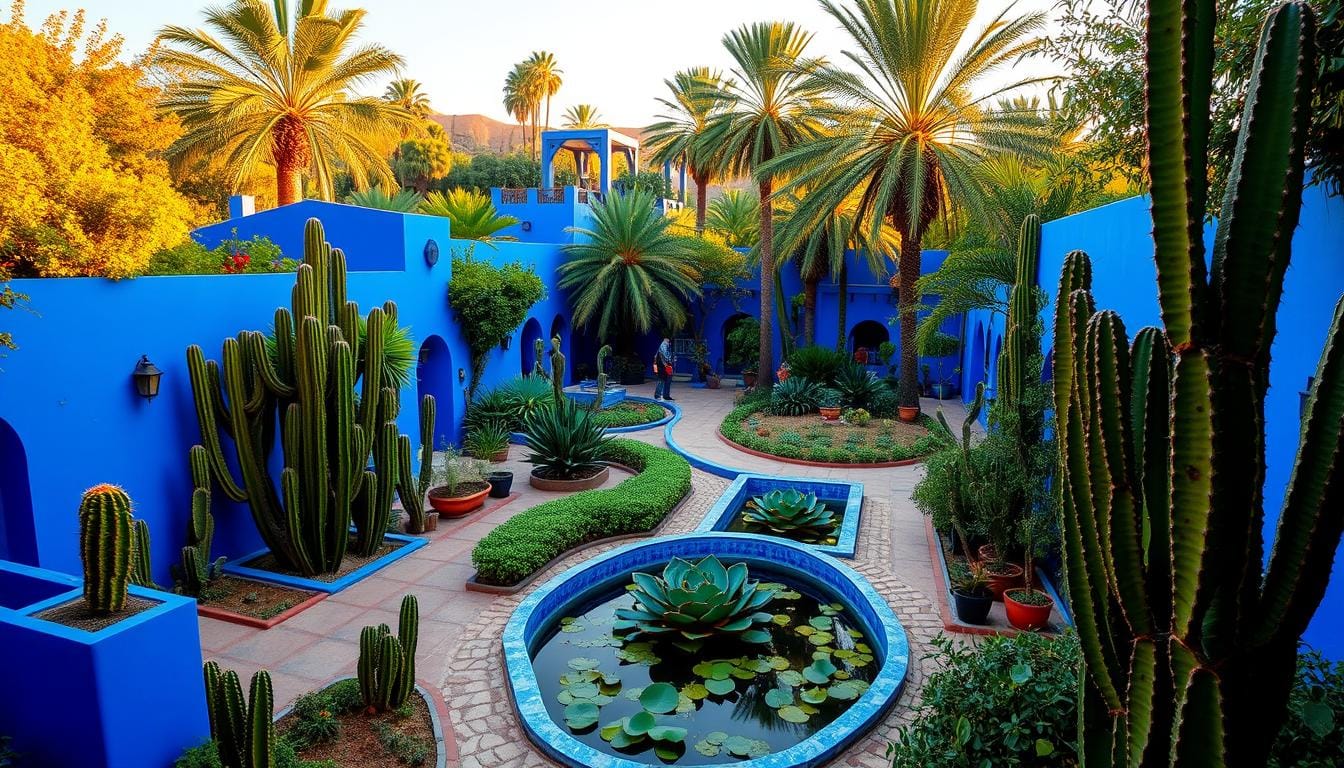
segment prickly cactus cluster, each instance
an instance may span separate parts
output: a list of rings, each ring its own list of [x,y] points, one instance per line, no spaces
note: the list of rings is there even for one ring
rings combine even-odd
[[[999,361],[998,396],[1004,406],[1015,407],[1020,403],[1029,380],[1029,360],[1038,353],[1039,341],[1035,332],[1039,310],[1036,298],[1036,275],[1038,266],[1041,232],[1041,220],[1036,214],[1026,216],[1021,226],[1016,261],[1015,280],[1009,295],[1009,308],[1005,328],[1003,346]]]
[[[112,613],[123,609],[131,577],[133,556],[135,549],[130,498],[120,487],[104,484],[93,487],[84,493],[79,509],[80,547],[84,579],[84,596],[89,610],[95,613]]]
[[[189,543],[181,549],[181,561],[175,572],[177,590],[186,595],[199,596],[204,588],[219,575],[225,560],[223,556],[211,562],[210,557],[215,524],[211,511],[210,473],[207,454],[204,447],[196,445],[189,452],[189,458],[193,487],[187,537]]]
[[[379,711],[394,709],[402,705],[414,689],[416,671],[415,658],[418,639],[418,604],[414,595],[406,595],[401,602],[397,634],[393,635],[386,624],[363,627],[360,638],[360,650],[357,672],[363,703]]]
[[[204,671],[207,704],[212,738],[215,742],[220,763],[225,768],[272,768],[275,764],[275,748],[276,734],[272,720],[274,701],[271,680],[266,670],[257,671],[252,677],[248,697],[245,702],[238,675],[232,670],[223,671],[215,661],[205,662]]]
[[[425,524],[425,496],[431,482],[434,436],[437,413],[435,397],[425,394],[420,401],[419,417],[420,435],[420,468],[418,479],[413,472],[411,439],[406,435],[399,435],[397,443],[397,464],[398,470],[397,493],[407,514],[407,532],[412,533],[423,533]]]
[[[1298,640],[1321,601],[1341,534],[1344,425],[1344,302],[1338,304],[1303,417],[1300,444],[1267,563],[1263,550],[1265,451],[1264,413],[1275,321],[1299,212],[1315,59],[1312,12],[1302,3],[1288,3],[1271,12],[1263,28],[1208,270],[1203,236],[1207,196],[1206,165],[1214,26],[1213,5],[1152,0],[1148,25],[1147,100],[1154,242],[1163,328],[1144,328],[1131,340],[1117,313],[1094,309],[1089,260],[1080,251],[1067,256],[1060,282],[1055,321],[1054,374],[1064,551],[1069,591],[1085,661],[1080,738],[1086,766],[1262,766],[1283,719],[1294,677]]]

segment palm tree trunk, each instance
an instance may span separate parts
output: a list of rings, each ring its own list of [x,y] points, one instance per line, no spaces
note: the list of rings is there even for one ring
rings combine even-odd
[[[696,236],[703,235],[705,229],[705,225],[707,212],[707,177],[703,175],[693,174],[693,179],[696,186]]]
[[[815,343],[816,304],[818,287],[820,280],[819,279],[809,279],[804,281],[803,328],[804,343],[809,346]]]
[[[773,226],[772,180],[768,178],[759,182],[760,210],[760,323],[758,381],[767,386],[774,381],[773,348],[774,281]]]
[[[901,386],[900,405],[919,407],[918,357],[916,339],[917,327],[915,309],[915,284],[920,275],[922,247],[922,233],[916,235],[901,231],[901,244],[898,265],[899,282],[898,297],[901,367],[900,382]]]
[[[837,352],[845,352],[847,337],[846,333],[848,288],[848,263],[846,259],[841,265],[838,278],[838,321],[837,340],[835,348]]]
[[[272,139],[272,147],[276,168],[277,196],[277,207],[299,202],[302,198],[301,178],[303,170],[307,167],[310,154],[307,137],[301,122],[297,118],[285,117],[275,127]]]

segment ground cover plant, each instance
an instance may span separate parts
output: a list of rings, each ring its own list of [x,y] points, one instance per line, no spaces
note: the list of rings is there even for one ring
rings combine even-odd
[[[720,426],[720,433],[730,441],[746,448],[782,458],[835,463],[877,463],[908,460],[929,455],[948,444],[949,440],[926,415],[913,425],[888,418],[878,419],[860,417],[849,422],[824,422],[816,413],[797,413],[796,399],[791,396],[785,414],[772,413],[776,400],[767,391],[746,398],[726,416]],[[791,377],[773,388],[776,392],[797,379]]]
[[[471,554],[479,582],[498,585],[512,585],[527,578],[564,551],[596,539],[625,534],[644,533],[656,527],[690,490],[690,465],[676,453],[632,440],[616,439],[606,444],[603,459],[630,467],[638,473],[612,488],[583,491],[541,504],[516,515],[483,537]]]

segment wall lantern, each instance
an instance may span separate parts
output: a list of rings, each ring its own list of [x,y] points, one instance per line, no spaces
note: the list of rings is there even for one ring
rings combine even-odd
[[[162,372],[148,359],[147,355],[142,355],[133,372],[133,378],[138,394],[146,399],[151,400],[158,394]]]
[[[522,221],[520,227],[523,232],[532,232],[532,221]]]
[[[512,338],[512,333],[504,336],[501,340],[500,345],[501,350],[505,350],[506,351],[510,349]]]
[[[457,371],[457,378],[460,384],[466,381],[466,372],[464,368],[459,367]]]

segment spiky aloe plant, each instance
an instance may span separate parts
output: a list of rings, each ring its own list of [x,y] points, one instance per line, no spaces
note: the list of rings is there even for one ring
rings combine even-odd
[[[305,261],[298,269],[291,310],[275,310],[273,340],[256,331],[245,331],[223,343],[222,364],[206,360],[199,346],[190,346],[187,355],[198,421],[213,477],[228,498],[247,503],[259,532],[281,567],[309,575],[336,571],[350,543],[349,526],[355,525],[354,552],[369,557],[381,546],[398,477],[397,390],[389,375],[388,324],[395,324],[395,305],[390,302],[360,318],[358,304],[346,300],[346,263],[343,254],[326,242],[320,221],[311,218],[305,228]],[[225,458],[223,433],[231,437],[242,479],[236,480]],[[272,476],[270,456],[278,442],[284,454],[279,482]]]
[[[424,395],[420,402],[419,414],[420,434],[420,469],[418,478],[413,474],[412,447],[409,436],[401,435],[397,439],[398,459],[398,472],[397,492],[403,508],[407,514],[407,531],[411,533],[423,533],[425,524],[425,495],[429,487],[432,471],[434,429],[436,420],[436,401],[432,395]]]
[[[134,547],[130,497],[116,485],[101,484],[84,492],[79,509],[80,535],[80,547],[84,579],[83,593],[89,610],[95,613],[112,613],[123,609],[131,576]]]
[[[1282,721],[1293,680],[1298,640],[1323,597],[1344,520],[1342,441],[1344,434],[1344,302],[1338,304],[1303,417],[1300,443],[1266,566],[1263,555],[1264,408],[1276,315],[1299,212],[1314,56],[1312,13],[1300,2],[1280,6],[1265,21],[1243,113],[1235,157],[1213,246],[1211,275],[1206,276],[1203,230],[1206,211],[1206,158],[1214,19],[1212,5],[1153,0],[1148,25],[1148,111],[1154,242],[1163,328],[1144,328],[1131,343],[1115,312],[1094,312],[1088,257],[1075,251],[1064,262],[1055,322],[1054,387],[1061,459],[1062,521],[1067,579],[1087,671],[1081,694],[1080,738],[1086,766],[1262,766]]]
[[[674,557],[664,569],[661,577],[641,572],[632,574],[634,608],[616,608],[613,629],[619,632],[628,632],[627,639],[646,636],[654,638],[666,636],[674,644],[688,651],[695,651],[708,639],[718,635],[736,635],[749,642],[769,642],[769,632],[756,626],[770,622],[773,614],[759,611],[775,597],[776,589],[748,580],[748,568],[744,562],[725,567],[715,556],[710,555],[695,563]]]
[[[215,742],[221,765],[225,768],[272,768],[276,765],[275,748],[276,735],[272,719],[274,702],[272,684],[268,673],[262,669],[252,676],[247,702],[243,701],[243,693],[238,675],[233,670],[222,670],[216,662],[210,661],[204,664],[204,673],[208,713],[212,738]]]
[[[838,522],[833,513],[814,493],[804,493],[792,488],[777,489],[751,499],[742,513],[743,521],[783,536],[804,541],[817,541],[832,535]]]
[[[397,634],[393,636],[387,624],[363,627],[360,638],[360,650],[357,672],[363,704],[379,711],[394,709],[405,703],[415,685],[415,658],[418,641],[418,604],[415,596],[407,594],[401,602]]]

